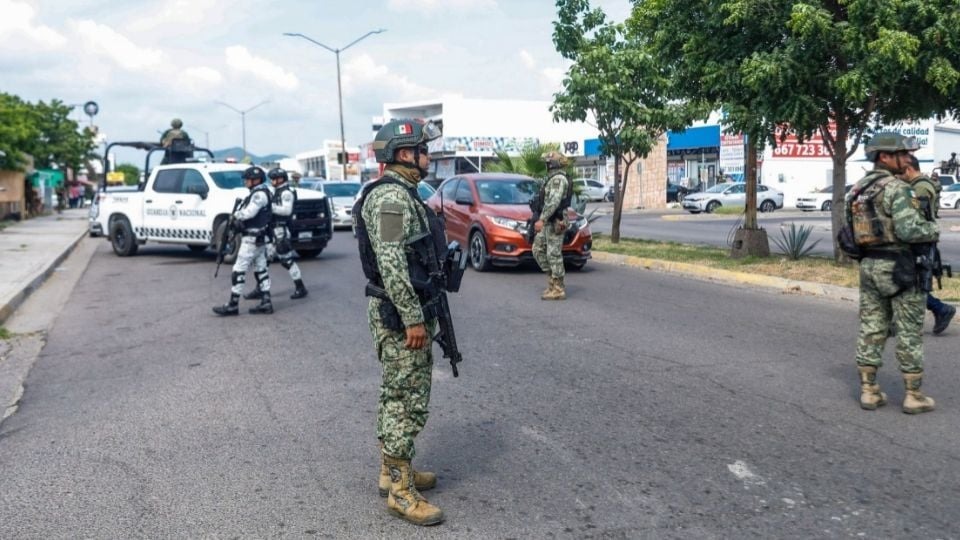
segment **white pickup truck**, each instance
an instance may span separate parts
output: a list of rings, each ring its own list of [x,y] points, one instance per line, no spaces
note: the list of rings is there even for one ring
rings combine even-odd
[[[189,249],[199,252],[218,244],[236,199],[246,197],[249,191],[243,187],[242,173],[249,165],[232,163],[187,162],[155,166],[145,183],[136,191],[101,191],[98,195],[94,227],[106,235],[118,256],[134,255],[140,245],[150,242],[186,245]],[[328,201],[322,193],[311,190],[299,190],[290,227],[293,247],[302,258],[316,257],[326,246],[332,235],[332,218]],[[231,260],[236,253],[230,253],[224,260]]]

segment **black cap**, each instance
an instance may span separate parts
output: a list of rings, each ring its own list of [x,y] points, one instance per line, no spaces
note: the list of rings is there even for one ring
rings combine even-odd
[[[263,183],[266,179],[264,172],[260,167],[253,166],[246,169],[243,174],[243,179],[249,179],[258,180]]]

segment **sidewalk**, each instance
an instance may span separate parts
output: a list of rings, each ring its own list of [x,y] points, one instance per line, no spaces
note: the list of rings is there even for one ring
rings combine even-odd
[[[46,280],[86,234],[88,209],[66,209],[60,216],[56,213],[15,223],[0,231],[0,325],[4,322],[26,298]]]

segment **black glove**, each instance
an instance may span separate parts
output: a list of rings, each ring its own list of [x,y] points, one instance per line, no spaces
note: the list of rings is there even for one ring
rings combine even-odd
[[[243,230],[243,225],[241,221],[237,220],[232,220],[230,225],[231,231],[238,234],[242,232]]]

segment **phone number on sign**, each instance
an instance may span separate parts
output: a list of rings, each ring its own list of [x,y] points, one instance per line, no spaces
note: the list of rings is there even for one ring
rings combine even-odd
[[[782,143],[773,149],[773,158],[820,158],[831,157],[825,145],[818,143]]]

